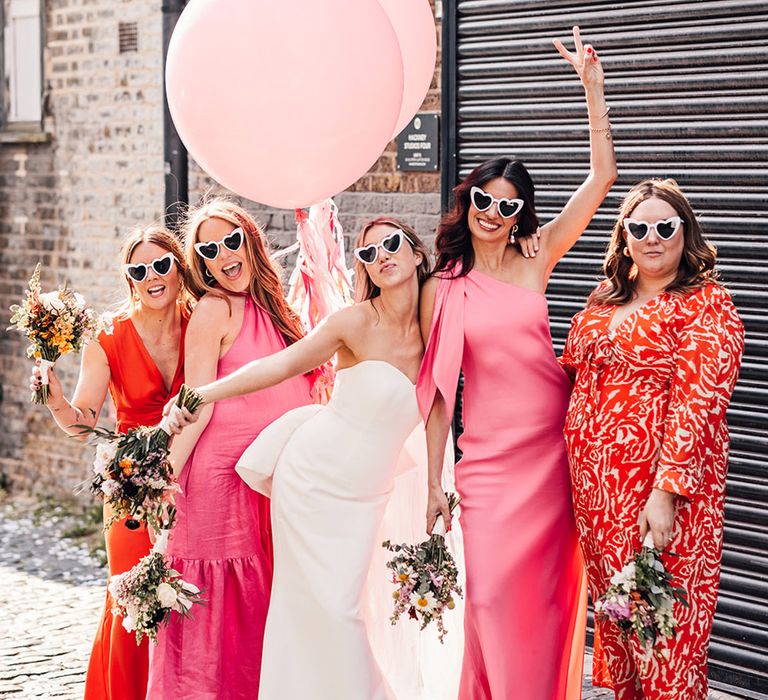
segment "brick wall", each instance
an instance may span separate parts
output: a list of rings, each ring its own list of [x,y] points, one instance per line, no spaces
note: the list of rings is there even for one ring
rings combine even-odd
[[[55,429],[46,409],[29,403],[27,384],[31,365],[24,355],[25,342],[17,333],[7,332],[10,305],[20,299],[36,261],[44,263],[43,283],[50,289],[66,280],[99,309],[118,301],[123,293],[117,267],[121,238],[135,225],[160,220],[164,203],[163,180],[161,33],[160,3],[154,0],[46,0],[44,23],[44,81],[47,87],[45,132],[25,141],[0,133],[0,428],[0,485],[9,482],[13,490],[42,494],[71,492],[72,486],[87,477],[91,452]],[[439,174],[396,173],[394,141],[367,175],[335,199],[350,243],[364,222],[381,215],[399,215],[430,240],[439,216]],[[296,237],[293,213],[244,202],[266,229],[276,248],[289,245]],[[137,23],[139,51],[120,54],[118,33],[120,23]],[[191,162],[190,197],[193,202],[215,184]],[[70,396],[77,376],[78,358],[66,357],[57,366]],[[437,111],[441,100],[438,70],[422,111]],[[294,256],[284,261],[290,269]]]
[[[9,316],[8,307],[22,296],[29,275],[38,259],[46,266],[42,282],[51,288],[65,281],[84,293],[92,304],[101,309],[121,298],[121,280],[117,272],[120,239],[134,224],[159,219],[164,203],[162,149],[161,39],[160,6],[153,0],[52,0],[46,3],[44,73],[48,91],[45,127],[51,140],[40,143],[3,143],[0,147],[0,404],[2,427],[0,434],[0,479],[9,479],[14,489],[39,493],[65,492],[87,475],[88,451],[55,429],[46,409],[29,404],[27,387],[30,364],[24,355],[25,342],[18,333],[5,332]],[[120,54],[118,50],[118,22],[137,22],[140,51]],[[77,374],[77,358],[65,357],[58,366],[70,394]]]

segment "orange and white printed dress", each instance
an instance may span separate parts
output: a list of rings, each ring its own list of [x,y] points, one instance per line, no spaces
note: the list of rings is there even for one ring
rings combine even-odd
[[[614,689],[619,700],[705,700],[707,693],[707,652],[718,590],[723,536],[723,515],[729,439],[725,413],[738,375],[744,344],[744,328],[728,292],[718,285],[711,284],[682,296],[662,292],[609,332],[615,305],[592,305],[574,317],[561,362],[574,381],[565,428],[570,464],[575,514],[593,599],[605,592],[612,574],[626,563],[641,544],[637,519],[653,487],[677,493],[674,538],[668,550],[678,557],[665,557],[665,565],[688,594],[690,609],[676,604],[675,613],[680,625],[678,637],[668,643],[669,659],[654,659],[644,668],[639,662],[641,651],[634,641],[626,641],[613,623],[597,621],[593,684]]]

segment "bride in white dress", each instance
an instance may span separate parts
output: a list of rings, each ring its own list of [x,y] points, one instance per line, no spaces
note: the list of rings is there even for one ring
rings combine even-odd
[[[451,624],[454,642],[441,649],[432,635],[419,636],[417,623],[403,620],[397,633],[388,623],[393,599],[381,589],[387,575],[382,563],[380,526],[399,470],[411,465],[402,447],[420,423],[414,387],[423,352],[418,313],[419,289],[429,271],[428,251],[411,228],[394,219],[378,219],[364,227],[356,247],[358,303],[329,317],[307,336],[279,353],[254,361],[221,380],[199,388],[204,404],[260,390],[316,368],[336,354],[337,372],[332,398],[326,406],[312,405],[293,410],[264,430],[238,461],[237,472],[252,487],[271,496],[275,563],[272,593],[266,626],[259,694],[260,700],[408,700],[453,698],[460,663],[460,619]],[[416,492],[397,495],[397,510],[389,519],[400,533],[383,533],[397,540],[416,512],[422,521],[423,498]],[[198,417],[175,407],[170,409],[171,428],[178,431]],[[371,590],[366,597],[366,585],[374,556],[379,567],[370,573]],[[414,540],[425,538],[424,522],[420,532],[405,532]],[[414,488],[423,478],[407,482]]]

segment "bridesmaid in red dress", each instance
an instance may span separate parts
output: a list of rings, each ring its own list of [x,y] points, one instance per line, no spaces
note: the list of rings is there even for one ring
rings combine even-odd
[[[137,230],[127,239],[123,249],[123,269],[131,296],[114,321],[112,334],[103,333],[84,349],[79,378],[72,401],[67,400],[54,370],[50,370],[49,401],[47,406],[57,424],[66,434],[78,436],[77,424],[95,426],[108,390],[116,407],[118,432],[123,432],[140,425],[155,425],[160,421],[165,403],[178,392],[183,380],[184,336],[190,309],[186,287],[186,265],[182,249],[174,236],[162,227]],[[123,629],[120,618],[113,615],[111,595],[107,592],[105,606],[90,658],[85,687],[85,700],[145,700],[147,689],[148,663],[148,641],[146,637],[138,647],[134,636]],[[122,520],[112,524],[105,534],[109,576],[125,572],[150,551],[150,541],[145,527],[135,527],[135,521]],[[40,370],[34,367],[31,388],[39,386]]]
[[[707,696],[707,652],[718,590],[723,536],[723,517],[728,447],[726,411],[738,375],[744,342],[743,325],[727,291],[716,281],[714,248],[705,241],[690,205],[674,180],[649,180],[636,185],[622,204],[604,266],[607,278],[590,296],[586,309],[575,316],[561,362],[575,380],[565,430],[570,459],[576,519],[593,598],[604,594],[612,574],[627,562],[650,530],[656,548],[675,554],[664,561],[679,585],[687,591],[690,608],[676,605],[675,614],[680,624],[677,638],[667,643],[662,656],[642,664],[642,652],[635,640],[628,641],[610,621],[596,621],[594,685],[613,688],[619,700],[705,700]]]

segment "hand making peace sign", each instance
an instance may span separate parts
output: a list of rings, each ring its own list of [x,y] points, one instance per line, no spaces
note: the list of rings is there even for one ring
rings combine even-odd
[[[560,39],[554,39],[553,44],[558,51],[575,69],[586,91],[593,89],[603,89],[604,83],[604,75],[602,66],[594,48],[590,44],[582,45],[579,27],[573,26],[573,35],[576,52],[575,54],[565,48]]]

